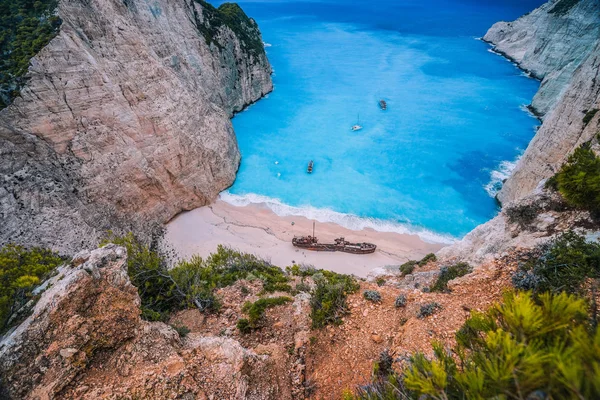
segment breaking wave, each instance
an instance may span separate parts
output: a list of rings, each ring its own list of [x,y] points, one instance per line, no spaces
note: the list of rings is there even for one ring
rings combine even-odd
[[[501,189],[504,182],[511,175],[519,160],[520,156],[514,161],[505,161],[501,162],[497,169],[493,170],[490,175],[490,182],[484,187],[486,191],[490,197],[495,197]]]
[[[348,229],[358,231],[368,228],[381,232],[418,235],[424,241],[430,243],[437,243],[452,244],[458,240],[452,236],[439,234],[424,229],[413,227],[398,223],[372,218],[365,218],[350,214],[341,213],[325,208],[318,208],[310,206],[305,206],[297,207],[284,204],[280,200],[252,193],[243,195],[236,195],[225,191],[219,195],[219,199],[231,205],[241,207],[251,205],[260,205],[268,208],[280,217],[295,216],[303,217],[323,223],[334,223]]]

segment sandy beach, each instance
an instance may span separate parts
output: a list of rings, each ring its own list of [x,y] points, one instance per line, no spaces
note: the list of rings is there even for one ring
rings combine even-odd
[[[344,253],[311,252],[295,248],[291,243],[293,237],[312,233],[312,220],[299,216],[280,217],[267,208],[259,205],[250,205],[243,207],[234,206],[218,199],[214,204],[182,213],[169,222],[166,226],[165,242],[175,251],[180,258],[187,258],[195,254],[205,257],[214,252],[219,244],[225,245],[270,260],[273,264],[283,267],[296,263],[312,264],[316,267],[364,277],[375,268],[404,263],[410,259],[420,259],[426,254],[441,249],[445,244],[426,243],[416,235],[380,232],[370,229],[354,231],[332,223],[316,223],[316,234],[320,242],[330,242],[341,236],[352,242],[369,242],[377,244],[378,248],[374,254],[364,255],[355,255]]]

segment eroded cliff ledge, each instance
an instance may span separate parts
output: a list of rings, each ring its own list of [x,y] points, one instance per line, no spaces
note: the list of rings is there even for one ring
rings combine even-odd
[[[529,71],[536,77],[542,80],[540,88],[532,102],[533,109],[543,117],[543,123],[518,164],[512,176],[508,179],[498,197],[504,204],[531,194],[541,181],[552,176],[573,150],[583,142],[590,140],[598,131],[598,117],[584,124],[584,117],[587,111],[599,107],[600,97],[600,0],[553,0],[513,22],[502,22],[495,24],[483,38],[492,43],[495,49],[518,63],[520,67]]]
[[[31,60],[27,84],[12,104],[0,113],[0,244],[10,241],[32,245],[40,245],[67,252],[95,242],[105,229],[122,229],[148,232],[153,224],[165,222],[181,211],[205,205],[234,181],[240,157],[230,119],[233,114],[272,90],[271,72],[257,25],[236,5],[226,5],[217,9],[200,0],[158,0],[151,3],[140,0],[62,0],[57,11],[63,22],[58,35]],[[66,234],[58,239],[57,230]]]

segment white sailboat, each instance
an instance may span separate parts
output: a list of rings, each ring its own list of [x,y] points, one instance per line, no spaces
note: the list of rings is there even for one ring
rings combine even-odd
[[[357,131],[362,129],[362,126],[360,124],[360,119],[358,114],[357,119],[357,123],[351,127],[352,132],[353,131]]]

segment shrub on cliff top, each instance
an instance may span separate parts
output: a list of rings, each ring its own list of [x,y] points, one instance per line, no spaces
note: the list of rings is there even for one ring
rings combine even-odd
[[[418,262],[418,264],[420,267],[424,266],[430,262],[434,262],[437,261],[437,258],[435,254],[431,253],[429,253],[422,259]]]
[[[28,301],[34,298],[32,293],[33,289],[50,276],[55,269],[65,261],[58,254],[46,249],[36,247],[29,249],[17,245],[9,244],[0,249],[0,334],[19,321],[14,319],[16,315]]]
[[[438,278],[435,283],[431,286],[430,291],[435,292],[445,292],[449,291],[448,286],[448,282],[456,278],[461,277],[473,271],[469,264],[462,262],[451,266],[442,267],[440,270],[440,274]]]
[[[263,317],[267,309],[282,305],[292,301],[292,298],[284,296],[279,297],[262,298],[254,302],[247,302],[242,306],[242,311],[248,314],[248,324],[238,321],[238,327],[242,333],[247,333],[248,329],[253,329],[257,328],[260,321]],[[246,325],[240,328],[239,324]]]
[[[132,233],[121,237],[110,234],[103,243],[111,242],[126,247],[128,251],[128,271],[131,281],[138,289],[142,303],[142,315],[149,320],[165,319],[169,312],[188,307],[195,307],[202,311],[217,311],[221,304],[214,294],[214,290],[230,285],[241,279],[255,278],[262,281],[264,291],[270,292],[289,288],[288,279],[281,269],[253,255],[246,254],[221,246],[205,260],[195,255],[188,260],[179,262],[174,268],[168,269],[165,261],[157,251],[151,249],[136,238]]]
[[[506,293],[502,303],[494,305],[485,313],[473,313],[456,335],[457,344],[450,350],[437,343],[433,345],[433,357],[429,358],[424,353],[416,353],[411,356],[408,365],[401,376],[392,369],[386,379],[376,376],[373,383],[359,388],[356,395],[346,394],[345,399],[383,400],[402,399],[505,399],[591,399],[600,397],[600,385],[598,381],[598,371],[600,367],[600,331],[589,323],[590,317],[584,300],[564,293],[556,295],[545,293],[537,298],[528,292]]]
[[[600,213],[600,158],[595,155],[588,144],[584,144],[575,150],[575,152],[568,158],[567,163],[563,165],[557,174],[548,182],[547,186],[556,188],[560,193],[568,204],[596,213]]]
[[[418,262],[413,260],[409,260],[409,261],[405,263],[400,266],[400,271],[402,275],[403,276],[411,274],[414,271],[415,267],[418,263]]]
[[[312,294],[310,303],[311,307],[312,328],[320,328],[326,325],[331,324],[339,325],[343,316],[348,314],[347,299],[348,294],[355,293],[361,287],[352,276],[339,274],[329,271],[321,271],[312,275],[316,285],[311,294]]]
[[[363,296],[365,299],[375,303],[380,303],[381,301],[381,295],[378,291],[374,290],[365,290],[363,294]]]
[[[512,281],[515,288],[523,290],[533,290],[536,294],[548,291],[557,293],[564,291],[571,293],[583,294],[586,289],[585,283],[588,278],[600,278],[600,242],[587,242],[584,237],[573,232],[566,232],[553,240],[539,247],[540,256],[531,259],[525,263],[521,263],[517,271],[513,276]]]

